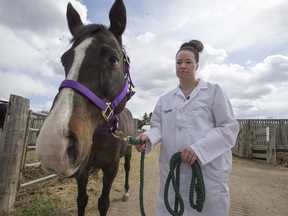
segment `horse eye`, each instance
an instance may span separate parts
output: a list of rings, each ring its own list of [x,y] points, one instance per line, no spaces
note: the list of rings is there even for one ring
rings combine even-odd
[[[109,57],[108,61],[109,59],[109,63],[114,64],[116,64],[118,62],[118,58],[116,56],[113,56]]]

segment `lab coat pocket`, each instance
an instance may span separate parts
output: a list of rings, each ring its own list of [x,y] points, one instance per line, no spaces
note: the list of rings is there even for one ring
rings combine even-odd
[[[230,203],[230,199],[228,187],[226,180],[223,179],[222,171],[220,170],[212,170],[202,169],[203,177],[204,177],[205,191],[206,194],[205,199],[204,206],[204,210],[207,214],[204,215],[223,216],[228,216],[229,207]]]
[[[206,201],[204,202],[211,204],[215,203],[219,197],[221,192],[221,171],[219,170],[202,169],[202,172],[204,180],[206,196]]]
[[[197,119],[200,116],[201,112],[200,108],[197,107],[192,110],[189,110],[189,112],[186,112],[186,119],[188,124],[187,124],[189,128],[194,127],[196,122],[198,122]]]

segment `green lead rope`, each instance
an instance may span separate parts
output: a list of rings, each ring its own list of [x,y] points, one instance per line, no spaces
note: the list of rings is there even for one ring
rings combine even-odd
[[[144,195],[143,197],[144,191],[143,193],[144,187],[144,166],[145,152],[143,152],[141,153],[140,166],[140,178],[139,195],[139,204],[140,208],[141,216],[145,216],[144,203]],[[130,145],[144,145],[145,143],[146,142],[136,139],[131,138],[133,137],[127,137],[128,140],[127,140]]]
[[[164,193],[164,202],[167,209],[170,214],[174,216],[182,216],[184,212],[184,203],[179,191],[180,185],[180,174],[181,156],[181,152],[178,152],[171,156],[170,163],[170,170],[165,184]],[[191,207],[199,212],[202,211],[205,200],[205,188],[204,181],[201,169],[197,160],[191,165],[192,169],[192,174],[189,192],[189,202]],[[168,194],[170,182],[171,182],[175,193],[174,211],[171,207],[168,200]],[[196,204],[194,201],[194,195],[198,196],[197,197]]]
[[[165,205],[169,213],[174,216],[182,216],[184,212],[184,203],[179,191],[180,185],[180,174],[181,156],[181,152],[177,152],[171,157],[170,162],[170,170],[165,184],[164,193],[164,199]],[[202,211],[205,200],[205,187],[202,172],[198,161],[196,161],[191,165],[192,169],[192,176],[190,185],[189,196],[189,202],[192,208],[197,210],[198,212]],[[144,187],[144,165],[145,153],[143,152],[141,153],[140,168],[140,180],[139,197],[139,201],[141,216],[145,216],[143,191]],[[171,207],[168,200],[168,194],[170,182],[171,182],[175,193],[174,211]],[[146,143],[142,141],[135,139],[131,137],[127,137],[127,142],[131,145],[142,145]],[[195,193],[197,197],[196,203],[194,203],[194,197]]]

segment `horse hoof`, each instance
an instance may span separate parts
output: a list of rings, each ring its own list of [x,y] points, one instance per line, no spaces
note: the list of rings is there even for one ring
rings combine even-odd
[[[129,193],[125,193],[122,197],[122,202],[125,202],[129,200]]]

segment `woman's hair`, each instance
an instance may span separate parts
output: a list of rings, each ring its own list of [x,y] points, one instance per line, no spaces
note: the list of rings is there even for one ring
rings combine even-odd
[[[202,42],[198,40],[191,40],[191,41],[183,43],[180,47],[180,48],[176,54],[177,57],[177,55],[180,51],[185,50],[193,52],[195,56],[196,62],[197,64],[199,61],[199,53],[201,53],[203,51],[204,47]]]

